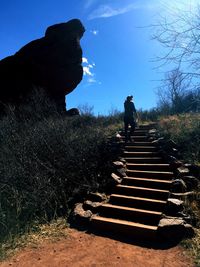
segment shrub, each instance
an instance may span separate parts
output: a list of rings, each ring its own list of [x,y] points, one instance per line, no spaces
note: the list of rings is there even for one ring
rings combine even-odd
[[[16,115],[11,108],[7,115],[0,122],[0,214],[1,240],[11,233],[18,233],[35,220],[41,221],[53,219],[58,215],[68,214],[70,207],[70,203],[88,191],[103,190],[109,181],[112,165],[113,156],[108,138],[119,126],[119,119],[114,117],[101,117],[97,118],[89,114],[81,116],[68,117],[58,114],[53,104],[47,101],[48,107],[53,110],[48,110],[47,106],[37,105],[37,99],[33,98],[34,101],[20,108]]]
[[[198,113],[189,113],[187,114],[177,115],[166,117],[160,120],[159,123],[160,129],[162,132],[166,137],[171,138],[176,142],[179,147],[179,150],[184,160],[191,163],[200,164],[200,137],[199,139],[200,133],[200,114]]]

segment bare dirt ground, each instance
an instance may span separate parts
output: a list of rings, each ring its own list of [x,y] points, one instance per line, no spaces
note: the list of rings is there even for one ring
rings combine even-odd
[[[157,248],[149,248],[126,243],[106,237],[98,236],[79,231],[72,229],[68,229],[68,235],[55,242],[45,241],[38,245],[36,248],[28,247],[19,252],[12,258],[4,262],[0,263],[0,267],[6,267],[10,266],[19,267],[78,267],[97,267],[101,266],[108,267],[155,267],[183,267],[194,266],[192,260],[180,246],[165,249]]]

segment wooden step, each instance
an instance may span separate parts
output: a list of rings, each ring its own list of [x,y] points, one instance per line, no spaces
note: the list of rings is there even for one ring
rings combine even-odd
[[[135,186],[121,185],[117,185],[114,190],[114,193],[117,194],[121,194],[131,196],[147,198],[155,199],[160,200],[165,200],[168,198],[169,194],[169,190],[165,190],[150,188]]]
[[[128,147],[133,146],[153,146],[152,142],[144,141],[137,141],[133,142],[129,142],[125,144],[127,145],[124,145]]]
[[[145,177],[152,178],[167,179],[165,180],[170,179],[170,180],[172,179],[174,175],[173,172],[161,171],[154,171],[138,170],[131,170],[127,169],[126,173],[128,177]]]
[[[147,198],[130,196],[117,194],[111,194],[109,203],[110,202],[112,204],[123,206],[131,207],[149,210],[159,211],[163,211],[167,201],[153,199]]]
[[[123,206],[114,205],[107,203],[99,207],[99,210],[100,216],[113,218],[126,220],[129,221],[136,222],[144,224],[153,225],[157,225],[160,219],[162,213],[157,211],[147,210],[129,207]]]
[[[157,171],[171,171],[170,164],[165,164],[167,163],[163,164],[164,163],[160,164],[144,163],[126,163],[126,165],[127,169],[132,170],[140,170]]]
[[[134,139],[135,143],[137,140],[137,142],[142,141],[148,141],[148,137],[146,135],[142,136],[138,136],[134,135],[133,134],[132,139]],[[123,140],[125,140],[125,137],[123,136],[120,138]]]
[[[135,177],[124,177],[122,181],[123,186],[124,185],[137,186],[151,188],[160,189],[169,190],[171,186],[172,182],[171,180],[163,180],[147,178]]]
[[[139,130],[136,129],[133,134],[134,135],[139,136],[143,136],[148,134],[148,131],[146,130],[141,130],[137,129]],[[123,131],[122,131],[118,133],[122,136],[125,136],[125,132]]]
[[[125,157],[124,160],[128,163],[148,163],[146,164],[150,163],[160,164],[165,161],[160,157]]]
[[[153,146],[142,146],[130,145],[132,146],[128,145],[130,146],[125,146],[124,150],[126,151],[133,152],[141,151],[142,152],[155,152],[157,151],[157,147]]]
[[[128,151],[124,151],[123,154],[123,156],[127,158],[130,157],[156,157],[160,156],[160,153],[156,152],[143,152],[139,151],[135,152],[136,151],[132,152]]]
[[[147,123],[149,124],[145,124],[139,125],[139,129],[145,129],[149,130],[154,129],[157,125],[157,123]]]
[[[96,215],[92,217],[91,222],[92,226],[94,230],[100,230],[104,232],[102,233],[106,233],[111,234],[111,233],[127,235],[129,237],[136,237],[146,239],[152,239],[156,238],[157,234],[157,226],[147,225],[118,219],[102,217],[103,216],[101,216]]]

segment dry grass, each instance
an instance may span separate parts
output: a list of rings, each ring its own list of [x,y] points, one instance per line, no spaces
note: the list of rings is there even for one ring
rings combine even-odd
[[[80,116],[68,117],[57,112],[53,104],[47,101],[40,95],[32,96],[28,106],[21,106],[16,113],[10,108],[5,117],[0,120],[0,174],[1,178],[0,183],[0,241],[4,246],[4,252],[7,246],[14,247],[18,238],[35,227],[35,221],[42,223],[55,219],[62,216],[68,216],[72,207],[74,202],[78,202],[89,191],[102,191],[111,180],[112,161],[117,157],[117,147],[113,154],[113,148],[108,137],[112,136],[121,123],[120,114],[107,116],[95,117],[90,114],[84,114]]]
[[[161,131],[167,137],[165,138],[170,138],[174,140],[177,144],[182,155],[182,161],[189,162],[200,166],[200,113],[190,113],[186,114],[177,115],[166,117],[161,119],[159,123]],[[186,208],[189,214],[194,218],[196,223],[195,227],[195,237],[191,239],[185,240],[182,243],[183,246],[188,249],[189,252],[195,260],[196,266],[200,266],[200,227],[199,229],[200,223],[200,207],[199,190],[197,187],[196,193],[196,197],[192,201],[188,201],[190,200],[185,201]]]
[[[200,137],[199,139],[200,133],[200,113],[191,113],[187,114],[184,114],[165,117],[160,119],[159,123],[160,129],[163,135],[174,140],[177,144],[179,146],[179,150],[182,155],[182,159],[185,161],[199,165],[200,165]]]
[[[67,236],[67,232],[68,226],[65,219],[63,218],[59,218],[55,220],[54,219],[51,223],[41,224],[35,223],[33,227],[25,232],[23,235],[20,235],[10,236],[10,238],[1,244],[0,251],[0,261],[4,260],[4,259],[12,256],[15,254],[20,250],[26,247],[36,248],[44,242],[46,241],[53,242],[60,240],[62,238]]]
[[[182,240],[181,245],[188,250],[188,252],[194,260],[195,265],[198,267],[200,266],[200,229],[198,228],[196,228],[195,231],[195,237],[194,237],[191,239]]]

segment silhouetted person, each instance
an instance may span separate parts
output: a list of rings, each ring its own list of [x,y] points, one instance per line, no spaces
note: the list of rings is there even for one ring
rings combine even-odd
[[[135,117],[137,117],[137,114],[134,103],[133,102],[133,97],[131,94],[129,97],[128,95],[124,103],[124,120],[125,138],[125,142],[132,141],[131,139],[131,135],[133,135],[136,126],[136,122]],[[129,124],[131,126],[130,133],[128,130]]]

